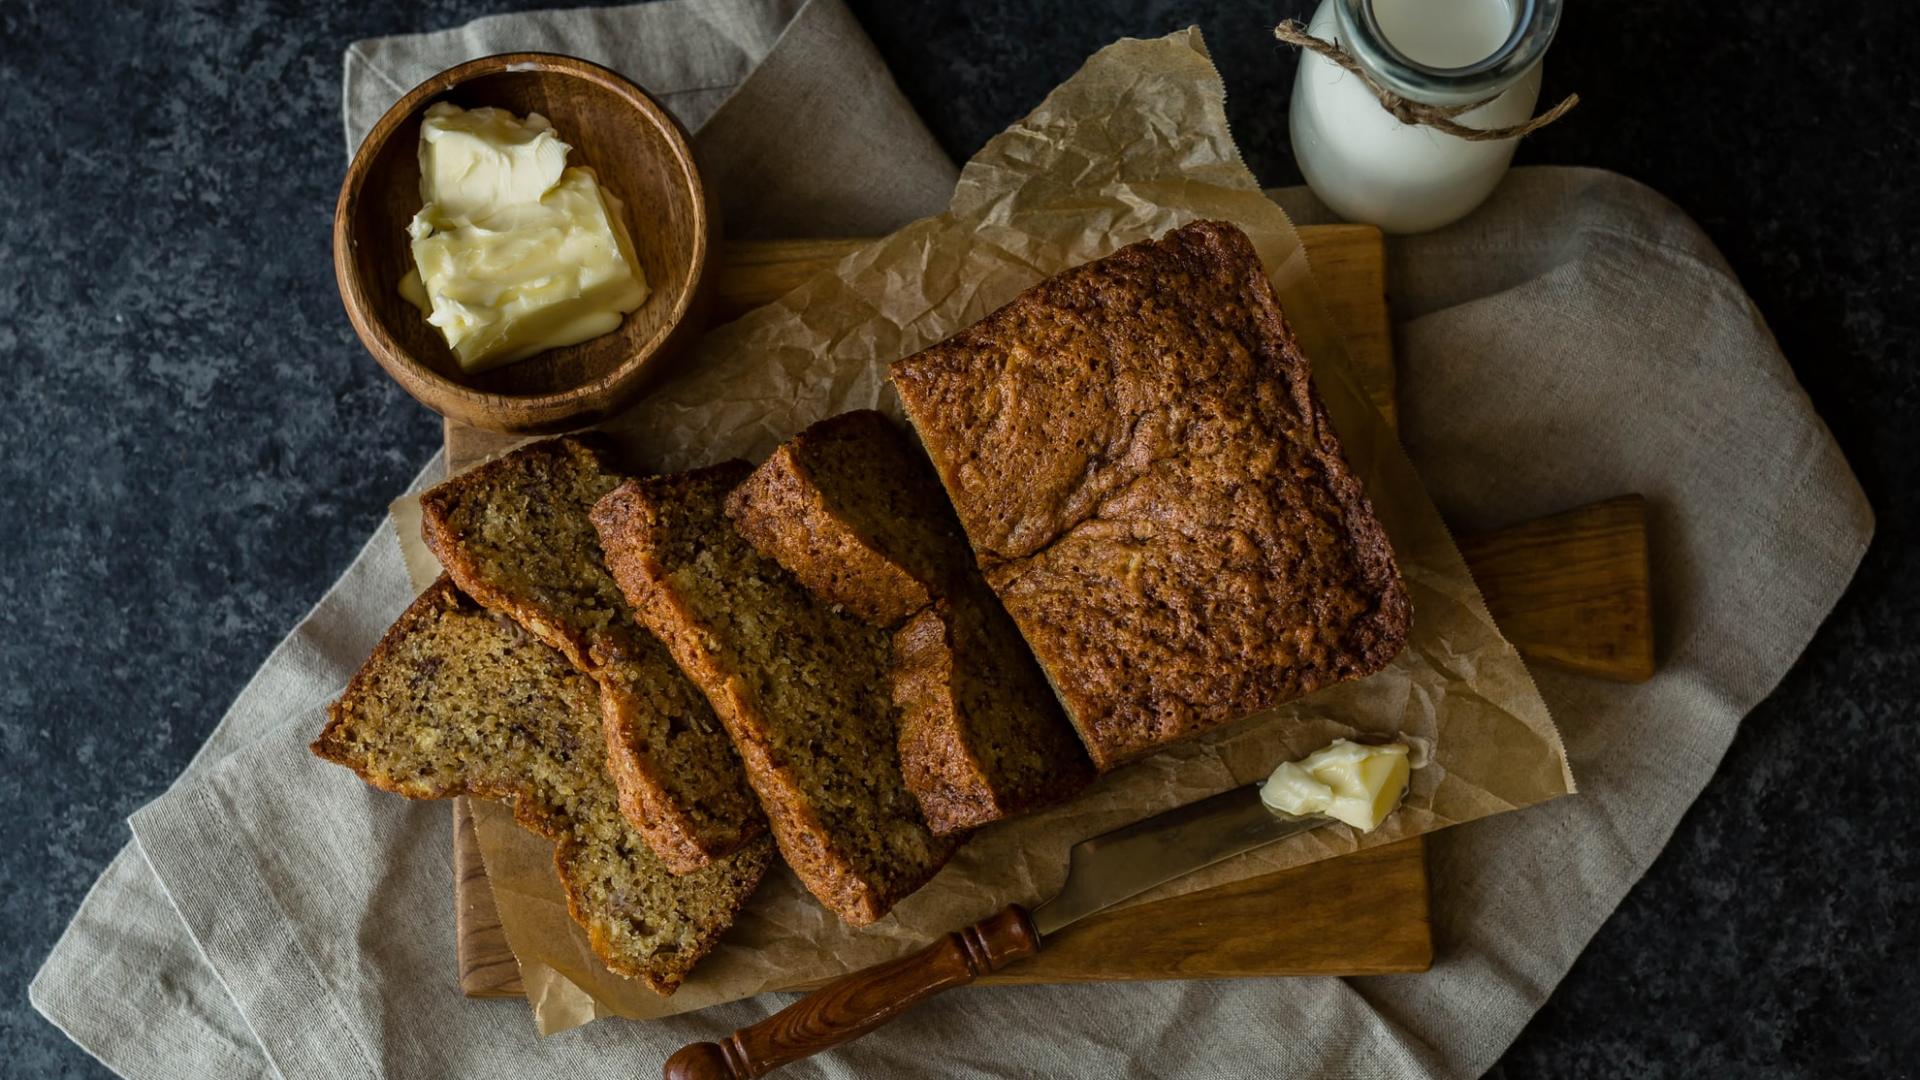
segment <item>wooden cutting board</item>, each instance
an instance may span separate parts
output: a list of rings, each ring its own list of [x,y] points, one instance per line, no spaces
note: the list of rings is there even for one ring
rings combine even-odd
[[[1047,951],[981,982],[1013,983],[1289,975],[1355,975],[1426,970],[1433,956],[1424,839],[1415,839],[1084,920],[1049,941]],[[1502,630],[1529,659],[1607,678],[1638,682],[1652,675],[1653,661],[1643,502],[1629,495],[1461,541],[1462,548]],[[1396,419],[1382,236],[1375,228],[1339,225],[1299,229],[1330,315],[1345,335],[1357,377],[1391,423]],[[455,894],[460,982],[466,995],[477,997],[523,996],[518,967],[500,928],[464,798],[454,803]],[[858,239],[728,243],[715,269],[715,318],[720,322],[776,298],[864,243]],[[449,472],[458,472],[521,440],[448,422],[445,433]]]

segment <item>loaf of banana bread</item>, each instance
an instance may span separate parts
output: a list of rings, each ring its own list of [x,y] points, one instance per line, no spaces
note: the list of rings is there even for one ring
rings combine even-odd
[[[463,794],[509,802],[522,825],[556,842],[555,862],[573,917],[586,931],[592,947],[612,971],[642,980],[658,994],[670,994],[727,929],[772,862],[772,843],[763,835],[693,873],[672,874],[622,815],[605,763],[595,682],[509,619],[485,611],[463,596],[444,575],[401,615],[334,705],[312,752],[355,771],[370,784],[412,798],[440,798]]]
[[[1406,642],[1412,611],[1386,535],[1352,473],[1251,241],[1232,225],[1202,220],[1050,278],[951,338],[892,365],[893,380],[987,575],[1053,683],[1096,764],[1104,770],[1248,714],[1384,667]]]
[[[759,554],[724,515],[724,498],[752,470],[739,461],[682,474],[628,481],[601,500],[593,512],[609,568],[643,621],[665,642],[682,668],[706,693],[741,753],[751,782],[766,809],[781,853],[808,889],[828,908],[852,925],[870,924],[935,874],[959,842],[931,834],[901,775],[894,710],[887,691],[888,632],[812,594],[776,562]]]
[[[924,457],[884,415],[865,409],[819,421],[783,445],[727,498],[727,514],[761,553],[776,560],[818,596],[896,631],[888,675],[901,712],[899,748],[905,779],[933,832],[943,835],[970,830],[1070,796],[1092,780],[1090,762],[1012,622],[984,584],[957,521]]]
[[[621,481],[596,445],[570,436],[530,444],[440,484],[422,496],[423,531],[428,545],[460,588],[488,609],[506,614],[594,678],[600,686],[608,765],[620,792],[622,809],[670,868],[687,873],[735,850],[765,829],[765,819],[749,788],[737,754],[702,694],[682,675],[663,646],[639,624],[605,567],[589,514],[593,503]]]

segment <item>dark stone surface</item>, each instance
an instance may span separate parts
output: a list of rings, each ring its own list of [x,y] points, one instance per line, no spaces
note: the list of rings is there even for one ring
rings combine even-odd
[[[0,363],[9,383],[0,432],[0,813],[11,834],[1,850],[0,1072],[40,1078],[107,1075],[28,1008],[23,988],[98,871],[127,838],[123,816],[167,787],[270,648],[344,567],[438,438],[438,427],[364,357],[337,305],[328,264],[328,223],[339,174],[339,52],[353,38],[452,24],[506,6],[495,2],[87,5],[0,0]],[[1548,97],[1578,88],[1587,101],[1573,121],[1528,141],[1519,161],[1598,165],[1629,174],[1668,194],[1706,226],[1750,289],[1859,474],[1879,515],[1879,534],[1854,587],[1781,689],[1748,719],[1725,764],[1666,851],[1496,1070],[1497,1076],[1910,1075],[1920,1041],[1903,1016],[1920,993],[1920,876],[1903,826],[1920,808],[1912,778],[1920,659],[1920,561],[1915,558],[1916,365],[1916,129],[1915,18],[1909,5],[1686,4],[1622,0],[1572,6],[1547,74]],[[1231,117],[1250,164],[1267,184],[1296,183],[1284,122],[1292,66],[1265,30],[1304,3],[974,0],[954,5],[851,3],[943,145],[964,158],[1109,40],[1201,23],[1229,84]]]

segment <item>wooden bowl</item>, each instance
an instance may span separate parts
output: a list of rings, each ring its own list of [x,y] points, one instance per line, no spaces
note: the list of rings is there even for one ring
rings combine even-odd
[[[359,338],[385,370],[419,401],[450,419],[502,432],[545,433],[583,427],[622,410],[698,333],[703,323],[703,280],[715,238],[712,212],[685,132],[656,100],[622,76],[585,60],[552,54],[511,53],[474,60],[435,75],[406,94],[380,119],[354,157],[338,197],[333,233],[334,265],[342,300]],[[420,208],[418,146],[422,114],[440,99],[468,108],[495,105],[522,116],[535,111],[548,118],[572,149],[567,164],[589,166],[622,203],[651,294],[614,332],[488,371],[465,375],[442,337],[397,290],[412,265],[407,225]]]

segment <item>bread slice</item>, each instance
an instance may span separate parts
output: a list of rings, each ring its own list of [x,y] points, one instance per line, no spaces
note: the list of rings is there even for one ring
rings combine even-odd
[[[949,505],[920,453],[882,413],[861,409],[817,422],[780,447],[728,498],[728,515],[759,551],[776,560],[816,595],[886,627],[900,624],[949,590],[948,583],[972,569],[972,554]]]
[[[781,852],[804,884],[824,905],[854,926],[873,922],[938,872],[959,841],[932,835],[900,774],[895,716],[887,690],[888,634],[842,609],[815,597],[776,562],[759,554],[724,516],[723,499],[751,470],[744,463],[732,462],[684,474],[629,481],[601,500],[592,512],[611,571],[645,623],[666,643],[683,669],[704,690],[741,751],[751,781],[768,813]]]
[[[900,756],[907,783],[934,833],[943,835],[981,826],[1067,799],[1091,783],[1094,769],[1053,693],[1002,605],[983,583],[972,580],[908,619],[894,634],[890,675],[893,699],[901,711]]]
[[[639,624],[605,567],[589,513],[594,502],[621,481],[594,445],[574,437],[535,442],[438,485],[422,496],[424,538],[458,586],[485,607],[508,615],[599,682],[608,764],[618,786],[623,811],[669,867],[681,873],[697,870],[765,831],[765,818],[747,786],[740,760],[704,697],[680,672],[662,645]]]
[[[904,776],[934,834],[959,833],[1068,797],[1092,780],[1091,764],[1014,625],[981,580],[957,521],[924,457],[884,415],[865,409],[819,421],[785,444],[727,497],[728,516],[761,553],[775,559],[815,594],[883,626],[896,627],[889,671],[893,700],[901,711],[899,749]]]
[[[329,711],[327,727],[312,745],[314,754],[352,769],[371,785],[414,798],[440,798],[463,794],[509,802],[520,824],[556,842],[555,863],[573,918],[585,929],[592,947],[610,969],[667,996],[725,932],[772,862],[772,845],[764,836],[692,874],[672,874],[622,815],[605,763],[595,683],[507,618],[484,612],[443,576],[401,615]]]
[[[978,323],[892,367],[892,378],[991,583],[1050,677],[1096,764],[1104,770],[1261,709],[1385,667],[1407,641],[1412,610],[1385,533],[1352,473],[1251,242],[1228,223],[1201,221],[1046,280]]]

